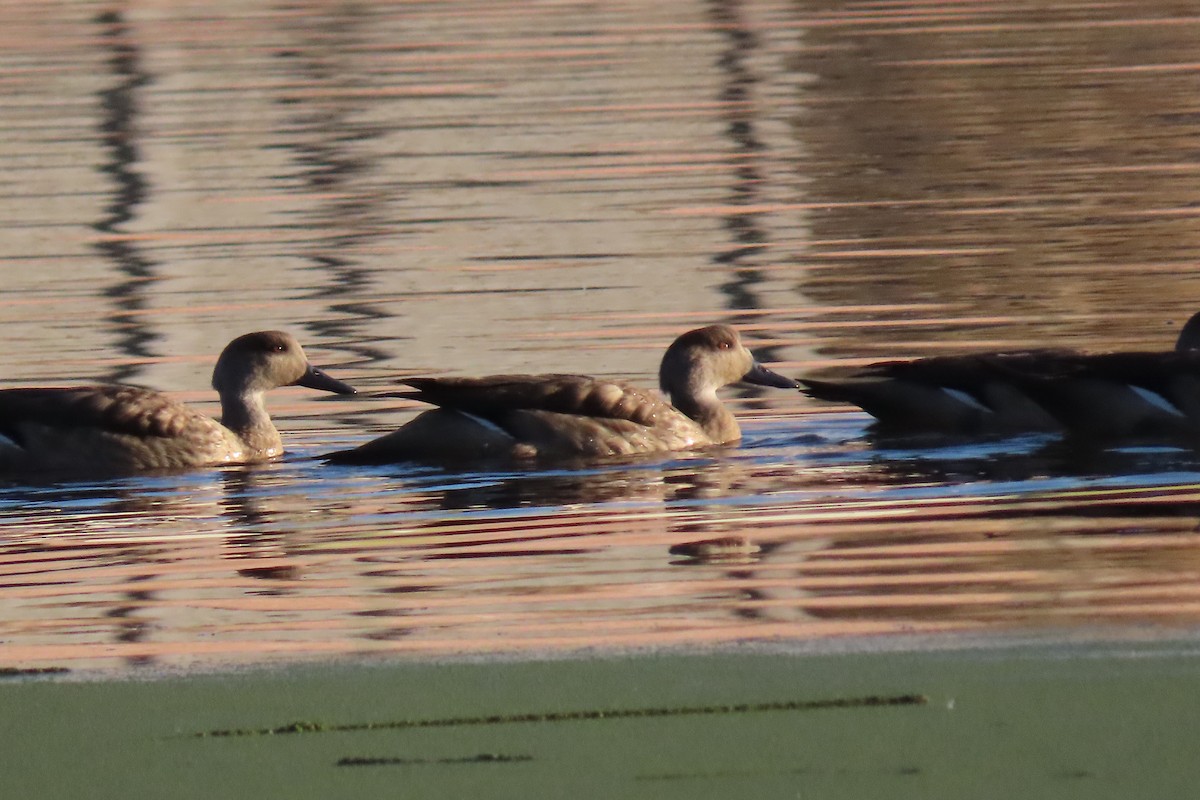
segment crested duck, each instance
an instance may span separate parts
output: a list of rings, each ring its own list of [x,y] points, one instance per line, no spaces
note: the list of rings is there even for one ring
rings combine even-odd
[[[738,423],[717,397],[717,389],[735,382],[794,389],[797,383],[760,365],[731,326],[715,325],[684,333],[671,344],[660,363],[660,387],[670,400],[625,382],[574,375],[501,375],[477,378],[413,378],[402,381],[414,390],[398,395],[435,405],[396,431],[354,449],[331,454],[329,460],[342,463],[374,463],[409,460],[437,461],[497,458],[586,457],[684,450],[735,442],[741,438]]]
[[[265,408],[263,393],[280,386],[295,385],[342,394],[352,394],[356,390],[310,365],[300,345],[291,335],[274,330],[241,335],[224,348],[213,371],[212,385],[220,396],[222,415],[219,422],[159,392],[127,385],[98,385],[63,388],[16,388],[0,390],[0,472],[8,474],[43,471],[122,473],[265,461],[283,453],[282,441]]]

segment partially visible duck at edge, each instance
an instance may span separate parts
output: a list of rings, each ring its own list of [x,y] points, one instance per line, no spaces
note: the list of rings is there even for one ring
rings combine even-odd
[[[716,395],[719,388],[737,382],[782,388],[797,389],[797,383],[760,365],[731,326],[715,325],[687,332],[671,343],[662,360],[659,373],[661,389],[671,400],[624,382],[574,375],[504,375],[476,378],[412,378],[402,382],[415,390],[398,394],[439,407],[423,413],[398,430],[352,450],[331,454],[328,459],[340,463],[383,463],[395,461],[438,461],[608,456],[686,450],[736,442],[742,437],[737,421]]]
[[[983,353],[875,363],[838,379],[799,378],[802,392],[813,398],[856,405],[876,418],[876,433],[986,434],[991,433],[1049,432],[1100,439],[1200,435],[1200,316],[1198,312],[1185,323],[1173,351],[1084,354],[1063,350],[1037,350],[1003,353]]]
[[[64,388],[16,388],[0,390],[0,473],[8,476],[46,471],[93,474],[118,474],[266,461],[283,454],[282,440],[265,407],[264,393],[279,386],[296,385],[339,394],[354,394],[355,389],[310,365],[301,346],[289,333],[265,331],[242,335],[226,345],[213,371],[212,385],[220,396],[222,415],[219,422],[157,391],[125,385],[98,385]]]

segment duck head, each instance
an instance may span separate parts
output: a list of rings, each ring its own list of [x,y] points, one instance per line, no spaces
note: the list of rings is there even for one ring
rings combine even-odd
[[[661,390],[668,395],[676,405],[712,394],[723,386],[738,382],[781,388],[798,388],[798,382],[770,370],[760,364],[743,344],[736,330],[726,325],[714,325],[689,331],[676,339],[668,349],[661,363],[659,377]]]
[[[243,335],[230,342],[221,353],[213,373],[212,385],[221,396],[232,395],[257,394],[280,386],[295,385],[341,394],[353,394],[357,391],[347,384],[333,378],[311,365],[298,341],[289,334],[278,331],[261,331]]]

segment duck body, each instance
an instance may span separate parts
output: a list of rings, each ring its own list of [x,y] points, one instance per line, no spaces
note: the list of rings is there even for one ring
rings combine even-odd
[[[762,367],[742,344],[735,330],[726,326],[712,326],[682,335],[668,350],[659,373],[663,390],[673,401],[625,382],[569,374],[501,375],[478,378],[416,378],[403,381],[414,390],[399,395],[436,405],[396,431],[354,449],[329,455],[331,461],[345,463],[372,463],[407,460],[444,461],[615,456],[685,450],[734,442],[741,438],[737,422],[716,396],[717,387],[739,381],[794,389],[797,383]]]
[[[214,385],[222,399],[222,421],[211,418],[159,392],[134,386],[106,385],[54,388],[19,388],[0,390],[0,473],[51,472],[106,474],[191,468],[227,463],[250,463],[272,459],[283,453],[282,441],[265,408],[263,393],[274,387],[295,384],[338,393],[353,393],[353,388],[310,366],[299,344],[288,334],[269,330],[238,337],[225,348],[214,372]]]
[[[1012,371],[1006,376],[1019,390],[1054,417],[1068,435],[1091,439],[1161,439],[1200,438],[1200,351],[1191,349],[1172,352],[1128,352],[1079,356],[1073,360],[1035,370]]]
[[[1059,420],[1043,408],[1013,379],[1013,374],[1070,358],[1067,354],[1055,351],[1029,351],[1017,353],[947,356],[872,364],[848,378],[831,380],[801,378],[802,391],[814,398],[857,405],[877,419],[877,427],[883,431],[980,434],[1031,431],[1056,431],[1062,429]]]
[[[1104,438],[1200,436],[1200,317],[1197,313],[1186,324],[1173,351],[1085,354],[1062,350],[1037,350],[1003,353],[981,353],[872,364],[846,377],[833,379],[799,378],[802,390],[812,398],[856,404],[876,418],[875,430],[882,433],[1005,434],[1024,432],[1058,432],[1070,436]]]
[[[153,469],[173,469],[244,460],[256,460],[239,438],[215,420],[197,412],[157,392],[132,386],[101,385],[70,388],[14,389],[0,391],[0,431],[6,439],[0,447],[0,470],[9,473],[22,470],[41,471],[94,471],[98,473],[114,473]],[[262,449],[263,458],[279,452],[279,444]]]
[[[621,455],[690,449],[714,444],[700,425],[655,395],[628,384],[575,375],[545,374],[541,375],[505,375],[480,378],[428,378],[405,381],[417,391],[401,394],[439,407],[423,413],[398,430],[350,451],[335,455],[333,460],[366,462],[433,458],[450,460]]]

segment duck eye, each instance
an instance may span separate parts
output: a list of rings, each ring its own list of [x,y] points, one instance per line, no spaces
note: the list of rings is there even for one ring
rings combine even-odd
[[[288,348],[283,344],[277,344],[272,348],[277,352],[283,352]]]
[[[722,340],[719,344],[719,348],[725,350],[730,349],[732,345],[730,341],[726,340]]]

